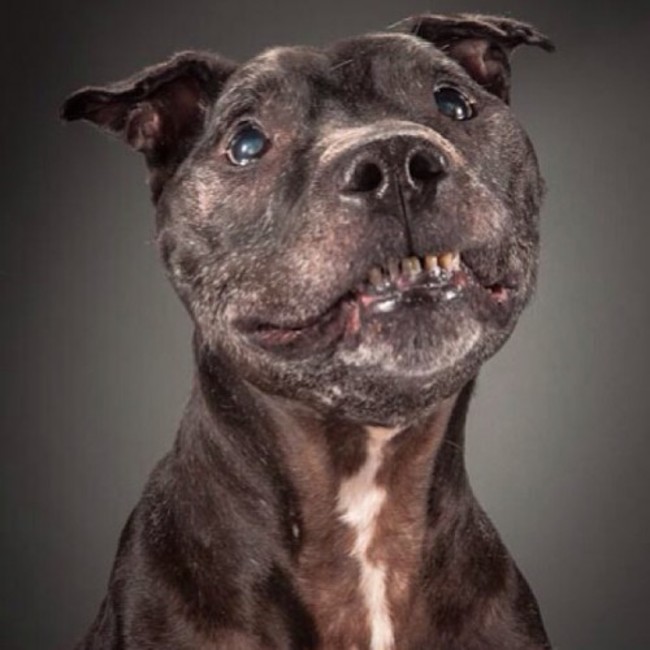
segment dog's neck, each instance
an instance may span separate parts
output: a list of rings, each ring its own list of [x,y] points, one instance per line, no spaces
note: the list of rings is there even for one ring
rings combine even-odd
[[[221,449],[231,465],[217,471],[232,475],[244,495],[240,506],[249,508],[249,495],[258,495],[254,507],[265,504],[257,513],[269,536],[277,539],[288,554],[301,593],[319,627],[326,624],[335,643],[350,643],[350,622],[368,621],[359,644],[372,637],[372,648],[390,648],[402,625],[411,625],[418,613],[411,595],[421,577],[424,548],[432,548],[437,537],[446,538],[473,505],[464,467],[463,430],[473,382],[437,405],[425,419],[399,430],[346,422],[335,416],[324,416],[295,403],[264,394],[213,362],[199,359],[194,398],[203,402],[200,444],[211,449]],[[342,618],[337,614],[343,601],[352,614],[357,607],[359,613]],[[274,513],[264,520],[264,507]]]
[[[287,481],[299,502],[303,517],[329,497],[335,497],[338,504],[336,511],[343,514],[348,492],[355,487],[363,491],[363,482],[382,487],[388,501],[404,499],[408,493],[408,502],[427,506],[425,515],[427,519],[434,513],[438,501],[462,492],[468,487],[464,459],[464,431],[466,416],[475,381],[470,381],[458,392],[436,404],[426,415],[405,426],[394,428],[350,422],[333,414],[323,414],[293,401],[264,393],[230,372],[216,360],[198,356],[193,399],[201,402],[203,439],[211,446],[228,446],[228,457],[240,457],[241,461],[261,468],[256,478]]]

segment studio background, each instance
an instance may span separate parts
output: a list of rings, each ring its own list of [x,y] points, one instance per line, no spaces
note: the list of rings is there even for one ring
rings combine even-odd
[[[183,48],[211,49],[242,61],[269,45],[324,44],[338,38],[382,28],[408,15],[425,11],[504,13],[533,23],[557,41],[556,55],[525,48],[514,56],[513,107],[534,142],[549,189],[543,215],[542,267],[537,295],[507,346],[483,369],[468,426],[468,465],[474,488],[535,592],[556,650],[644,650],[650,647],[648,592],[650,581],[650,444],[648,243],[650,239],[648,144],[650,140],[650,5],[646,2],[591,2],[358,0],[260,2],[233,0],[92,3],[65,0],[55,3],[16,3],[2,8],[3,114],[0,273],[2,292],[2,380],[0,648],[7,650],[71,649],[97,612],[123,525],[156,461],[170,448],[190,384],[190,322],[163,275],[153,242],[153,219],[141,157],[85,125],[64,125],[56,119],[61,99],[80,86],[120,79]]]

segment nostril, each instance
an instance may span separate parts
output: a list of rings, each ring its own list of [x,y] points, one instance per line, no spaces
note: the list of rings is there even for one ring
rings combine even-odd
[[[443,160],[439,155],[426,152],[416,152],[410,159],[408,163],[408,173],[411,181],[422,182],[436,181],[445,173],[445,165]]]
[[[346,185],[346,190],[353,192],[371,192],[376,190],[381,186],[384,176],[379,165],[371,161],[360,161],[354,168]]]

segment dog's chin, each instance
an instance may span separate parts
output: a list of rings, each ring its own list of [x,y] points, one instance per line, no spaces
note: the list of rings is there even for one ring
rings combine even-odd
[[[295,327],[245,323],[238,328],[239,348],[251,370],[248,377],[263,390],[334,412],[347,419],[386,426],[403,424],[427,412],[439,402],[455,393],[478,372],[481,363],[503,344],[514,326],[518,302],[516,289],[485,288],[460,271],[429,282],[416,282],[400,287],[385,287],[381,290],[349,292],[316,318]]]
[[[493,330],[471,317],[463,318],[462,310],[451,310],[443,316],[439,312],[434,319],[425,309],[408,307],[396,313],[371,319],[357,333],[355,346],[342,342],[328,353],[317,354],[310,358],[276,357],[250,349],[246,359],[247,379],[264,393],[299,403],[325,415],[352,422],[389,427],[405,426],[426,416],[443,400],[453,395],[477,374],[483,361],[494,353],[507,337],[506,330]]]

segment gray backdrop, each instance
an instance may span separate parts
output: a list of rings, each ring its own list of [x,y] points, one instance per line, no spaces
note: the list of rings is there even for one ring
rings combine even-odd
[[[537,297],[508,345],[483,371],[469,426],[469,463],[475,489],[537,593],[556,650],[643,650],[649,648],[650,461],[647,327],[650,303],[647,287],[650,216],[647,211],[649,119],[650,5],[646,2],[590,2],[361,0],[260,2],[229,0],[94,3],[65,0],[50,5],[23,3],[2,10],[3,111],[2,224],[0,272],[2,291],[2,504],[0,646],[3,650],[69,649],[94,616],[102,596],[120,530],[154,463],[170,446],[190,383],[189,321],[163,277],[152,242],[153,223],[141,158],[87,126],[62,126],[56,116],[62,97],[82,85],[118,79],[181,48],[210,48],[235,58],[246,58],[265,46],[298,42],[315,44],[383,27],[404,16],[425,10],[501,12],[529,20],[555,37],[559,50],[553,57],[530,49],[515,56],[514,107],[535,142],[549,188],[544,214],[542,271]]]

